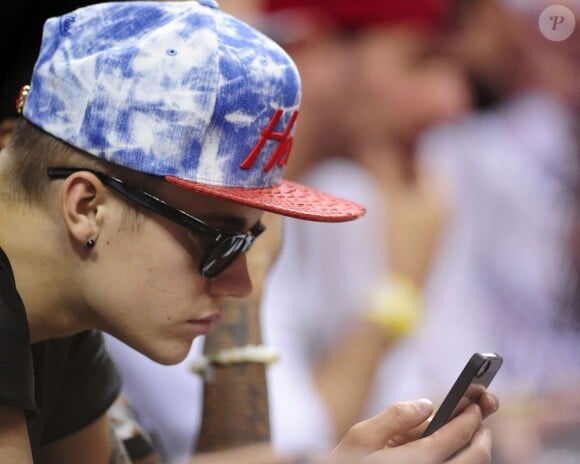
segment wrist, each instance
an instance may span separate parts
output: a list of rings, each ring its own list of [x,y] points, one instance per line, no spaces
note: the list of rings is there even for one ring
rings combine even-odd
[[[381,330],[388,340],[398,339],[406,335],[414,329],[420,321],[422,306],[422,293],[420,287],[411,280],[400,274],[389,274],[380,279],[372,288],[365,299],[363,308],[359,317],[366,322]]]
[[[234,365],[255,363],[269,366],[278,360],[278,354],[276,350],[265,345],[253,345],[249,344],[241,347],[223,348],[210,354],[200,356],[193,360],[190,365],[190,370],[194,373],[208,377],[214,367],[224,367]]]

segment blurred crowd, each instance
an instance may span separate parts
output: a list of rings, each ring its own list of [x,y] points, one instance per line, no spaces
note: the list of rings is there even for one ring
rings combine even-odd
[[[434,2],[446,14],[444,23],[434,23],[428,5],[405,4],[406,17],[389,2],[367,2],[373,18],[356,19],[357,7],[333,2],[334,22],[342,26],[343,37],[315,29],[308,38],[301,27],[302,41],[289,46],[313,92],[313,107],[333,110],[312,115],[319,124],[300,127],[296,143],[315,140],[308,146],[319,158],[299,175],[304,182],[356,199],[369,207],[365,219],[334,232],[320,225],[285,221],[290,233],[267,287],[263,309],[269,341],[281,348],[281,362],[270,369],[274,437],[285,447],[327,446],[356,419],[380,410],[393,399],[425,395],[439,402],[473,351],[496,351],[504,356],[505,363],[493,386],[502,399],[502,409],[494,419],[495,463],[570,462],[578,458],[579,385],[578,282],[579,149],[578,126],[578,38],[574,35],[562,42],[551,41],[537,26],[547,2],[472,1]],[[422,295],[421,316],[402,329],[395,313],[361,324],[378,284],[384,296],[384,276],[391,286],[403,276],[418,287]],[[337,142],[337,132],[346,139],[342,146],[319,140],[322,133]],[[285,419],[297,411],[306,411],[290,425]],[[330,50],[320,44],[338,37]],[[336,63],[344,50],[345,67]],[[326,85],[331,81],[336,86],[333,95]],[[378,28],[374,22],[383,15],[385,20]]]
[[[394,401],[425,397],[439,403],[471,353],[491,350],[504,356],[504,365],[490,388],[499,394],[503,406],[490,423],[494,434],[494,464],[579,462],[580,456],[580,91],[578,80],[580,63],[578,29],[561,41],[546,36],[538,25],[543,11],[552,4],[545,0],[322,0],[220,1],[222,8],[248,21],[279,42],[295,60],[302,76],[304,93],[292,151],[301,154],[288,164],[287,177],[357,201],[368,207],[365,218],[339,227],[284,219],[279,253],[263,286],[261,318],[264,342],[278,351],[278,361],[268,368],[270,426],[274,444],[283,451],[328,451],[352,424],[381,410]],[[201,419],[203,379],[193,374],[188,366],[203,351],[203,340],[196,341],[188,359],[178,366],[159,366],[109,337],[110,349],[125,378],[125,398],[144,428],[156,439],[168,463],[182,462],[195,447]],[[3,73],[0,89],[0,137],[9,137],[15,96],[29,76],[41,35],[21,34],[16,42],[8,33],[7,20],[37,21],[92,2],[71,1],[37,4],[21,1],[3,5],[2,38]],[[557,4],[573,14],[565,21],[579,21],[580,5],[574,0]]]

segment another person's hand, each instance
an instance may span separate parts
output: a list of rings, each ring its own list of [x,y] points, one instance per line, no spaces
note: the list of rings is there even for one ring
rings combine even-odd
[[[570,387],[536,396],[511,397],[505,401],[505,406],[500,414],[496,415],[490,423],[491,428],[497,438],[495,442],[495,453],[499,461],[505,464],[518,464],[522,462],[534,462],[549,453],[551,448],[556,447],[563,450],[568,446],[576,450],[580,427],[580,399],[577,381],[569,381]]]
[[[252,280],[253,288],[253,294],[260,296],[263,288],[264,282],[270,270],[277,258],[281,249],[283,229],[283,221],[281,217],[272,213],[265,212],[262,218],[262,223],[266,226],[266,230],[261,234],[247,254],[248,266]]]
[[[433,411],[433,405],[425,400],[396,403],[377,415],[352,427],[333,452],[333,456],[352,455],[353,451],[360,451],[360,462],[370,463],[379,462],[403,464],[437,464],[445,462],[456,464],[480,464],[489,463],[491,459],[491,435],[488,429],[482,425],[482,420],[497,410],[498,401],[494,395],[484,393],[478,405],[471,405],[455,418],[436,432],[425,438],[419,438],[424,430]]]
[[[384,194],[385,204],[387,256],[386,261],[392,273],[405,276],[419,286],[424,284],[432,264],[432,260],[438,249],[440,241],[453,211],[453,195],[446,179],[433,169],[421,162],[415,154],[390,152],[383,147],[369,146],[357,153],[357,157],[374,175]]]

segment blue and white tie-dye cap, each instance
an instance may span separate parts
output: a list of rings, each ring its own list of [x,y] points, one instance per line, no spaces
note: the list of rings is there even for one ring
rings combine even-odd
[[[300,99],[300,78],[294,63],[280,47],[260,32],[223,11],[211,0],[165,2],[115,2],[95,4],[46,21],[40,52],[22,111],[25,118],[50,134],[88,153],[113,163],[162,178],[182,188],[289,216],[320,221],[347,221],[363,215],[365,209],[355,203],[282,179],[282,172],[289,158]]]

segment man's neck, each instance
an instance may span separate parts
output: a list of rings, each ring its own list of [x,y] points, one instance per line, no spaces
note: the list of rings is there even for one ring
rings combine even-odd
[[[56,237],[55,226],[47,216],[37,208],[10,203],[0,197],[0,245],[8,257],[15,277],[16,286],[25,306],[32,343],[52,338],[62,337],[79,331],[80,323],[70,309],[74,306],[64,304],[67,299],[72,302],[73,298],[66,295],[73,287],[69,276],[63,275],[62,269],[67,269],[57,260],[64,259],[54,252],[59,247]]]

